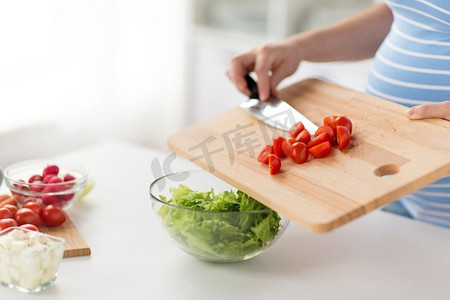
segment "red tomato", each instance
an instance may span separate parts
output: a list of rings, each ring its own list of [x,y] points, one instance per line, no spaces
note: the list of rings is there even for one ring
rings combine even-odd
[[[281,167],[281,161],[278,156],[277,156],[274,154],[270,154],[268,155],[269,165],[269,171],[271,175],[278,173]]]
[[[293,125],[290,129],[288,133],[292,138],[296,138],[304,129],[304,124],[303,126],[302,122],[297,122],[297,123]]]
[[[337,128],[337,138],[338,148],[342,150],[343,149],[349,144],[351,135],[349,130],[347,127],[338,125]]]
[[[257,159],[260,163],[267,164],[268,164],[268,155],[274,153],[273,148],[271,145],[265,145],[260,152],[257,157]]]
[[[43,208],[43,207],[40,203],[36,202],[28,202],[23,205],[23,208],[28,208],[30,209],[40,216],[42,212]]]
[[[14,216],[10,210],[4,207],[2,208],[0,208],[0,219],[6,219],[13,218],[13,216]]]
[[[13,219],[9,218],[11,219],[1,219],[0,222],[0,231],[1,231],[7,228],[11,227],[18,226],[17,222]]]
[[[28,224],[23,224],[25,225],[21,225],[20,228],[23,228],[28,230],[40,232],[39,231],[38,227],[34,226],[36,225]]]
[[[298,138],[298,141],[304,143],[304,144],[308,144],[311,140],[311,136],[308,130],[304,129],[300,134]]]
[[[328,115],[324,117],[323,121],[323,125],[330,126],[334,131],[335,129],[335,121],[334,123],[335,119],[339,116],[330,116]]]
[[[53,227],[59,226],[63,224],[66,220],[66,216],[64,212],[60,207],[53,205],[47,205],[49,206],[45,207],[43,211],[41,216],[43,221],[45,225]],[[269,154],[269,165],[270,163],[270,156],[274,154]]]
[[[18,225],[29,224],[35,225],[38,228],[41,223],[41,217],[32,210],[28,208],[22,208],[17,211],[15,215],[15,219]]]
[[[327,156],[331,151],[331,145],[329,141],[327,141],[309,148],[309,152],[315,157],[320,158]]]
[[[282,144],[282,148],[284,155],[288,156],[290,151],[291,145],[291,144],[288,140],[284,140]]]
[[[280,158],[285,156],[285,155],[282,148],[282,144],[286,139],[280,136],[277,136],[273,141],[273,148],[274,154],[278,156]]]
[[[336,129],[338,125],[339,126],[344,126],[348,128],[350,135],[352,132],[352,123],[350,119],[348,117],[344,116],[340,116],[336,118],[335,121]]]
[[[291,146],[289,157],[296,163],[299,164],[306,162],[308,158],[309,152],[308,154],[308,150],[305,144],[301,142],[297,142]]]
[[[18,209],[18,207],[14,205],[8,204],[3,207],[4,208],[9,209],[12,214],[12,216],[14,216]]]
[[[316,137],[322,133],[326,132],[325,133],[329,136],[329,141],[332,142],[335,140],[335,133],[333,129],[333,128],[328,125],[324,125],[320,127],[319,127],[315,133],[315,137]]]
[[[329,135],[327,133],[323,132],[316,137],[309,143],[307,145],[308,148],[310,148],[327,141],[329,141]]]

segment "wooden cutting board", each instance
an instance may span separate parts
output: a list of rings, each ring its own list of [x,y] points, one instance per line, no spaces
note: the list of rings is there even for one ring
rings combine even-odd
[[[56,227],[48,227],[42,224],[39,228],[42,232],[54,236],[62,238],[66,241],[65,245],[65,249],[64,253],[63,258],[81,256],[87,256],[91,254],[91,249],[84,240],[80,233],[76,227],[72,222],[68,216],[67,219],[63,225]]]
[[[450,173],[450,122],[439,119],[410,121],[405,116],[406,107],[317,79],[307,79],[280,91],[280,97],[286,101],[320,127],[324,115],[347,115],[353,122],[353,131],[351,143],[343,152],[334,147],[330,155],[324,158],[311,160],[299,165],[286,158],[282,160],[281,172],[273,176],[269,175],[268,166],[257,162],[256,156],[263,144],[268,143],[277,135],[288,136],[285,132],[278,131],[259,121],[246,111],[238,107],[194,126],[185,129],[169,138],[168,143],[172,150],[190,160],[302,226],[315,233],[328,232],[352,220],[420,188]]]

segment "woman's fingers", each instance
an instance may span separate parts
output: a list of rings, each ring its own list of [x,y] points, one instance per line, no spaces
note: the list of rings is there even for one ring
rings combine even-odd
[[[248,96],[251,94],[247,86],[246,82],[245,77],[249,72],[253,70],[255,62],[255,54],[251,51],[235,57],[230,61],[228,72],[228,77],[235,85],[240,92]]]
[[[442,118],[450,121],[450,101],[445,101],[443,102],[422,104],[411,108],[406,111],[406,116],[410,119],[414,119],[437,118]]]

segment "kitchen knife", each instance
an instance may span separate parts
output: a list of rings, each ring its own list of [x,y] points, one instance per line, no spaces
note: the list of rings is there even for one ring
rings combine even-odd
[[[251,93],[249,99],[241,104],[240,107],[245,109],[251,113],[260,120],[271,126],[288,132],[292,125],[300,121],[302,122],[305,127],[313,137],[318,128],[317,126],[283,100],[277,98],[272,96],[266,101],[261,101],[259,98],[258,88],[257,84],[248,73],[245,77],[247,85]]]

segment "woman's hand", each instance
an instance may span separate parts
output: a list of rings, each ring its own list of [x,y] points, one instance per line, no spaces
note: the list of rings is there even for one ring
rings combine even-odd
[[[450,121],[450,101],[443,101],[445,102],[431,103],[423,104],[416,106],[412,107],[406,111],[406,116],[410,119],[414,119],[437,118],[442,118]]]
[[[272,95],[277,96],[277,85],[285,78],[295,72],[299,65],[300,61],[300,57],[295,46],[288,41],[284,42],[269,44],[234,57],[231,61],[229,66],[228,73],[229,78],[235,85],[239,91],[248,96],[250,95],[244,76],[251,72],[255,72],[257,76],[259,93],[261,100],[266,100]]]

